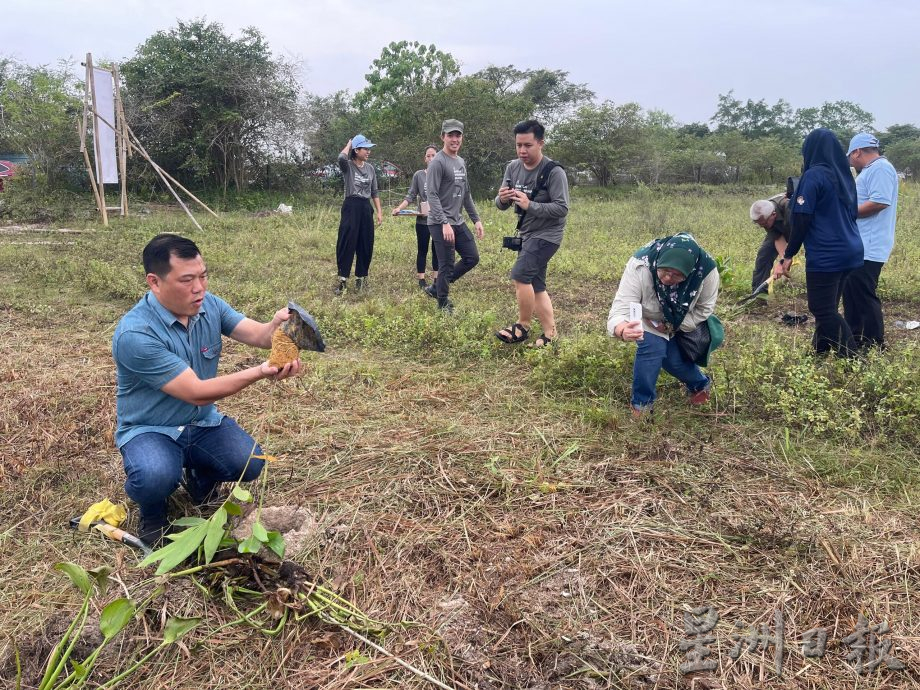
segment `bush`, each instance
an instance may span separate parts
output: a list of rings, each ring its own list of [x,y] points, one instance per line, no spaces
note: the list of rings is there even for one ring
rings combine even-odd
[[[91,218],[95,212],[92,202],[91,192],[78,193],[68,189],[47,189],[40,180],[32,177],[28,172],[20,169],[17,175],[4,183],[4,190],[0,196],[0,217],[17,222],[38,223],[48,223],[74,219],[76,217]]]

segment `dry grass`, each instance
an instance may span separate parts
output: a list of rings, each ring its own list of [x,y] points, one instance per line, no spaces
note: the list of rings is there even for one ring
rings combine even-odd
[[[529,363],[522,358],[454,361],[366,349],[338,341],[327,355],[309,357],[310,371],[296,381],[254,386],[221,405],[280,459],[270,467],[266,504],[307,508],[317,519],[318,531],[291,557],[378,620],[413,623],[390,633],[383,644],[393,653],[454,688],[920,688],[920,549],[915,486],[884,494],[824,481],[810,467],[810,455],[821,452],[867,457],[869,445],[822,449],[820,442],[785,444],[778,433],[728,414],[718,403],[704,412],[673,406],[654,427],[635,426],[617,412],[599,422],[570,411],[579,401],[545,395],[527,384]],[[20,647],[29,680],[79,599],[50,565],[61,560],[113,567],[118,589],[138,599],[151,588],[128,549],[68,532],[66,522],[100,497],[123,498],[121,460],[112,442],[114,391],[109,339],[124,305],[74,296],[62,287],[60,298],[42,296],[52,308],[35,311],[5,303],[0,314],[0,403],[3,571],[0,576],[1,677],[10,688],[11,649]],[[277,639],[238,626],[214,632],[234,614],[183,579],[175,582],[101,662],[97,678],[108,677],[157,641],[165,615],[202,615],[204,624],[141,670],[125,688],[422,688],[431,686],[333,627],[291,623]],[[844,640],[862,612],[874,624],[889,620],[894,654],[908,669],[858,676],[846,662]],[[713,673],[680,674],[685,611],[707,603],[718,609]],[[773,672],[773,649],[731,658],[735,622],[772,625],[777,609],[785,616],[783,677]],[[827,653],[821,660],[802,657],[801,633],[816,626],[829,628]],[[258,353],[230,343],[221,364],[225,371],[253,363]],[[370,660],[350,667],[344,655],[357,648]]]

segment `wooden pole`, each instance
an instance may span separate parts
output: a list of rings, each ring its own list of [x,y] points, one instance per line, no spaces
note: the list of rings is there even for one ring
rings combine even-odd
[[[125,118],[120,95],[120,80],[117,65],[113,65],[112,71],[113,75],[115,100],[116,137],[117,141],[119,170],[121,186],[121,214],[124,218],[128,216],[128,207],[126,181],[126,147],[124,127]]]
[[[161,168],[155,163],[137,139],[132,130],[128,126],[128,130],[134,140],[134,146],[138,151],[153,168],[156,173],[160,176],[161,180],[183,209],[196,227],[200,230],[203,230],[188,208],[170,184]]]
[[[217,219],[219,216],[203,202],[199,199],[166,171],[156,164],[149,156],[140,144],[138,139],[131,128],[126,125],[127,130],[134,141],[134,146],[156,170],[170,180],[180,189]]]
[[[94,150],[96,163],[99,164],[101,159],[101,153],[98,129],[98,124],[96,116],[97,108],[95,93],[94,76],[92,58],[91,53],[87,53],[86,59],[87,71],[87,75],[94,119],[93,126]],[[99,207],[102,214],[104,226],[108,227],[108,221],[107,212],[105,204],[105,195],[104,184],[100,179],[98,182],[98,195],[102,202]],[[99,165],[100,170],[101,172],[101,165]]]
[[[83,125],[81,129],[81,124],[78,119],[77,126],[81,141],[81,151],[83,155],[89,177],[97,208],[102,208],[103,204],[98,195],[98,190],[96,186],[96,182],[88,152],[85,145],[85,134],[86,136],[85,126],[86,120],[84,116]]]

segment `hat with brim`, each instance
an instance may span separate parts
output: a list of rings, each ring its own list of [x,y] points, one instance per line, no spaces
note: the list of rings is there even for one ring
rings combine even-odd
[[[361,134],[357,134],[352,140],[352,148],[354,149],[365,148],[369,149],[376,145],[367,138]]]
[[[866,132],[862,132],[855,135],[850,141],[846,155],[849,156],[854,150],[865,148],[879,148],[880,144],[879,140],[874,136]]]
[[[458,120],[454,119],[448,119],[442,122],[442,134],[453,132],[458,132],[462,134],[464,131],[464,126],[462,122]]]

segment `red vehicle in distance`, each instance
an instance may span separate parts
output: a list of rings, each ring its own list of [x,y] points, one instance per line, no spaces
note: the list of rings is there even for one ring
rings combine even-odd
[[[0,192],[3,192],[4,180],[5,178],[9,178],[13,176],[15,171],[15,165],[8,161],[0,160]]]

